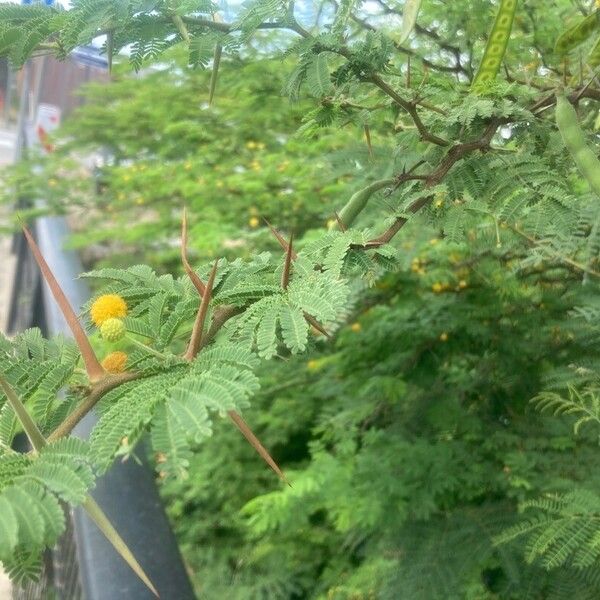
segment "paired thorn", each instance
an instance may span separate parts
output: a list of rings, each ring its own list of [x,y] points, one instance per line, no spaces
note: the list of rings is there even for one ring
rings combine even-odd
[[[204,325],[210,301],[211,301],[214,282],[218,266],[219,259],[216,259],[209,276],[193,328],[192,333],[184,358],[189,361],[193,360],[197,354],[200,347]]]
[[[282,273],[281,280],[281,286],[284,290],[287,289],[289,282],[291,265],[292,261],[293,245],[293,234],[292,232],[289,242],[285,257],[285,260]]]
[[[39,268],[55,299],[71,331],[81,353],[90,382],[94,382],[103,378],[106,373],[98,360],[83,328],[63,291],[43,256],[36,242],[26,226],[23,225],[23,230],[26,240]]]
[[[228,414],[230,418],[247,440],[269,466],[278,476],[281,480],[291,487],[291,485],[277,464],[252,431],[244,420],[236,411],[230,410]]]
[[[284,251],[288,252],[288,243],[278,230],[273,227],[264,216],[263,219],[277,240]],[[292,260],[297,260],[297,253],[292,250],[291,255]]]
[[[290,262],[297,259],[297,254],[292,247],[292,240],[291,238],[289,244],[279,231],[278,231],[265,219],[263,219],[281,246],[286,252],[286,265],[288,262],[288,255]],[[304,313],[304,317],[308,323],[325,336],[331,339],[331,336],[314,317],[305,312]],[[283,285],[286,269],[284,265],[284,270],[282,276],[282,287],[287,288],[287,281],[285,286]],[[289,267],[287,276],[289,277]],[[339,218],[337,214],[335,216]]]
[[[191,267],[188,261],[187,254],[187,241],[188,237],[187,230],[187,212],[184,207],[182,218],[181,243],[181,258],[185,271],[202,298],[205,293],[206,287],[205,285],[197,274]]]

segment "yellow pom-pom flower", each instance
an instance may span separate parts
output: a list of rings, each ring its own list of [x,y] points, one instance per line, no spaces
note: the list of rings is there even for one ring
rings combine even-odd
[[[110,318],[104,321],[100,327],[100,332],[103,339],[111,343],[116,342],[122,338],[126,334],[126,330],[123,320],[116,318]]]
[[[354,333],[360,332],[362,328],[360,323],[356,322],[350,326],[351,331],[356,332]]]
[[[113,373],[114,374],[124,372],[128,356],[125,352],[119,351],[115,351],[107,355],[101,363],[102,367],[109,373]]]
[[[126,316],[127,312],[127,305],[125,301],[121,296],[114,294],[109,294],[98,297],[93,303],[90,310],[90,315],[93,322],[98,328],[107,320],[113,318],[122,318]]]

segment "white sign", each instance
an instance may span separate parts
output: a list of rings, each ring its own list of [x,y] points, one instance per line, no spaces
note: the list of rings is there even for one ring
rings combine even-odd
[[[41,145],[46,152],[50,152],[54,149],[49,139],[49,134],[56,129],[57,129],[60,123],[61,112],[59,107],[51,104],[40,103],[37,112],[37,116],[34,127],[34,136],[35,143]]]

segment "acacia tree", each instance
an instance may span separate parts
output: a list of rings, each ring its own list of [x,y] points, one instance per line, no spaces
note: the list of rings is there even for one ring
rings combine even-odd
[[[110,342],[135,333],[136,353],[113,353],[100,362],[28,232],[24,230],[34,255],[72,329],[77,346],[63,340],[43,340],[37,331],[28,331],[13,340],[2,340],[0,431],[2,435],[1,558],[17,578],[32,573],[31,565],[44,547],[52,546],[63,529],[59,499],[84,506],[140,577],[153,586],[87,492],[117,456],[128,452],[149,428],[163,474],[179,474],[186,468],[192,443],[209,434],[214,413],[228,416],[281,479],[285,476],[239,415],[257,389],[256,362],[281,352],[300,353],[308,347],[310,334],[331,336],[349,312],[355,280],[375,278],[396,265],[398,235],[406,225],[426,218],[452,240],[479,238],[491,251],[504,245],[519,248],[520,264],[531,268],[542,261],[591,285],[597,276],[598,229],[597,162],[579,122],[592,126],[594,104],[600,97],[593,75],[598,53],[596,17],[592,3],[530,2],[518,7],[517,1],[456,3],[434,2],[405,2],[401,7],[378,0],[375,7],[354,2],[325,2],[313,17],[286,1],[258,0],[247,5],[228,23],[210,2],[83,0],[67,11],[40,6],[0,8],[0,52],[17,65],[42,52],[64,57],[76,46],[103,34],[109,60],[124,47],[130,48],[130,61],[136,69],[177,43],[188,47],[190,66],[213,66],[207,101],[214,98],[222,55],[244,52],[257,36],[274,35],[272,46],[286,45],[286,53],[295,57],[296,67],[285,88],[292,99],[307,89],[316,102],[301,128],[304,135],[318,135],[320,128],[352,123],[370,151],[377,145],[376,131],[393,132],[398,159],[372,153],[383,176],[350,195],[344,205],[331,208],[336,220],[331,229],[296,252],[292,241],[273,228],[283,256],[259,255],[248,261],[217,261],[193,269],[187,258],[185,216],[181,239],[181,259],[186,275],[177,279],[138,265],[124,270],[104,269],[87,275],[109,282],[105,292],[88,307],[91,321]],[[569,514],[595,511],[597,499],[575,495],[541,506],[550,516],[507,532],[507,538],[534,531],[533,556],[557,549],[550,564],[561,564],[573,556],[586,567],[598,557],[593,527],[577,538],[565,522],[582,525]],[[585,396],[543,396],[542,404],[597,415],[597,398],[590,389]],[[74,426],[95,406],[102,415],[88,443],[69,437]],[[377,226],[366,229],[356,227],[379,193],[386,198]],[[33,450],[24,456],[9,448],[19,425],[28,434]]]

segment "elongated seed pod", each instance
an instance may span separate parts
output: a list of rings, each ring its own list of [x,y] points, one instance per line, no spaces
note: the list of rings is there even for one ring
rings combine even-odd
[[[575,109],[563,93],[557,93],[557,101],[555,115],[557,125],[563,140],[579,171],[596,195],[600,198],[600,162],[594,152],[587,146],[584,133],[580,127]]]
[[[407,0],[404,5],[402,27],[398,43],[402,44],[406,42],[414,28],[422,0]]]
[[[344,227],[349,227],[366,206],[371,196],[376,192],[386,187],[393,185],[395,181],[392,179],[385,179],[376,181],[353,194],[349,200],[339,213],[339,221]],[[335,224],[332,229],[340,229],[339,224]]]
[[[517,0],[502,0],[495,20],[487,42],[483,58],[472,85],[472,89],[476,89],[481,88],[484,83],[494,80],[500,68],[510,37],[512,26],[517,5]]]
[[[555,51],[560,54],[565,54],[586,40],[593,32],[599,28],[600,24],[600,11],[595,11],[594,13],[584,18],[573,26],[568,29],[562,34],[558,38],[555,45]]]

